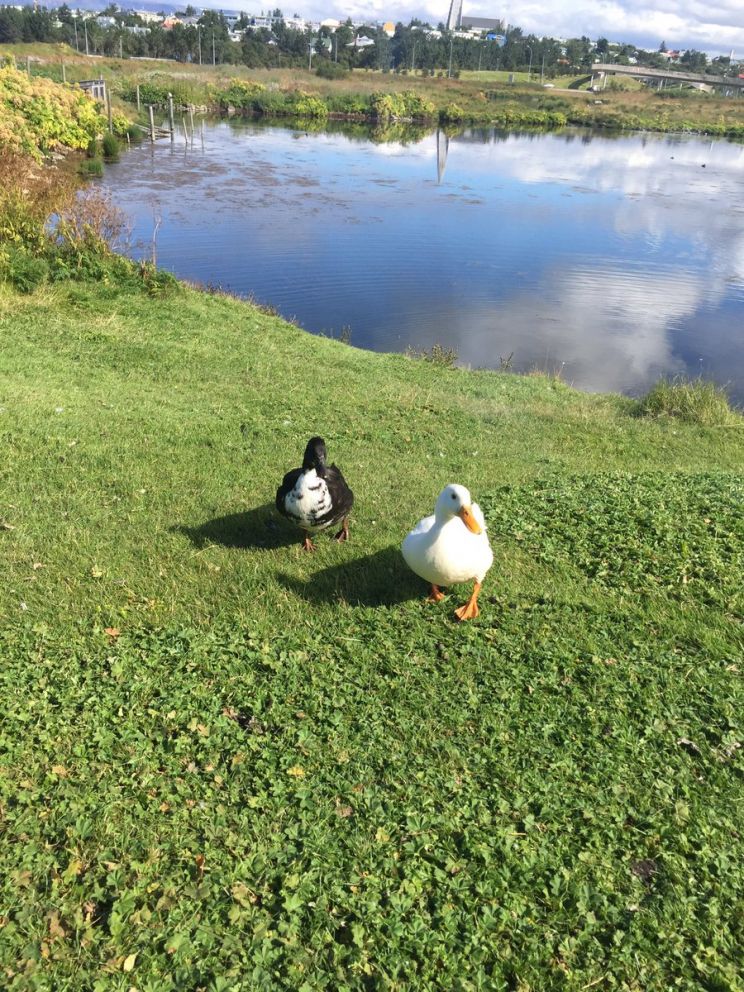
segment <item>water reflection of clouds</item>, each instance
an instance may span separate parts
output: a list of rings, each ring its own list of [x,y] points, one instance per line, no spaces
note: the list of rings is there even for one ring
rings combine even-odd
[[[456,346],[461,361],[474,367],[495,367],[501,358],[513,354],[514,368],[524,371],[533,368],[548,370],[561,369],[566,380],[596,391],[637,391],[663,373],[683,372],[685,364],[674,354],[667,327],[696,313],[704,291],[701,279],[690,274],[632,274],[620,270],[586,268],[567,273],[561,270],[548,274],[542,295],[519,294],[487,310],[480,305],[470,310],[454,308],[427,322],[428,345],[444,340]]]
[[[744,208],[738,195],[744,175],[744,147],[726,143],[632,135],[616,140],[564,134],[521,136],[472,131],[450,140],[447,172],[437,189],[437,141],[435,133],[416,143],[373,144],[339,134],[295,135],[284,130],[247,128],[245,140],[218,141],[205,157],[189,156],[184,172],[164,176],[159,159],[147,176],[137,170],[124,189],[132,208],[162,197],[164,221],[159,237],[159,259],[187,277],[222,283],[272,303],[310,329],[331,332],[351,324],[356,344],[383,349],[440,343],[457,348],[461,360],[474,366],[498,366],[499,358],[513,352],[516,369],[563,367],[566,379],[584,388],[638,392],[661,374],[703,369],[723,381],[744,381],[744,358],[739,343],[744,281]],[[142,231],[147,239],[152,228],[149,207]],[[127,170],[128,158],[106,174]]]

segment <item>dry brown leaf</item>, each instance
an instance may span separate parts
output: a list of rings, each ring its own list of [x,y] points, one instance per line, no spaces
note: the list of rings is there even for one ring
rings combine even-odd
[[[62,926],[59,919],[59,915],[57,911],[52,911],[49,916],[49,936],[52,940],[65,938],[66,932]]]

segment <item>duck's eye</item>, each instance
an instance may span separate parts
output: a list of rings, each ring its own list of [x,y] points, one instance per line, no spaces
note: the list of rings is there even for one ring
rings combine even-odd
[[[456,498],[456,494],[452,493],[451,496],[451,497],[454,501]]]

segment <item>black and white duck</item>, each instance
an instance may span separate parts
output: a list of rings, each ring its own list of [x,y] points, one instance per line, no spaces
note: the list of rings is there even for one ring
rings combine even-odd
[[[324,440],[316,436],[308,441],[305,451],[302,466],[287,473],[276,495],[276,507],[280,513],[298,525],[305,533],[303,548],[308,551],[314,550],[311,535],[340,523],[342,527],[334,537],[339,541],[349,540],[348,518],[353,505],[353,494],[336,464],[326,465],[327,452]]]

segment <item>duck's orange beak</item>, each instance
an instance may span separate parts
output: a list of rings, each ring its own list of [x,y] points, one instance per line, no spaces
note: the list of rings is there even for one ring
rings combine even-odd
[[[458,515],[462,520],[466,527],[472,532],[479,535],[482,531],[482,528],[474,516],[470,507],[462,507],[458,513]]]

